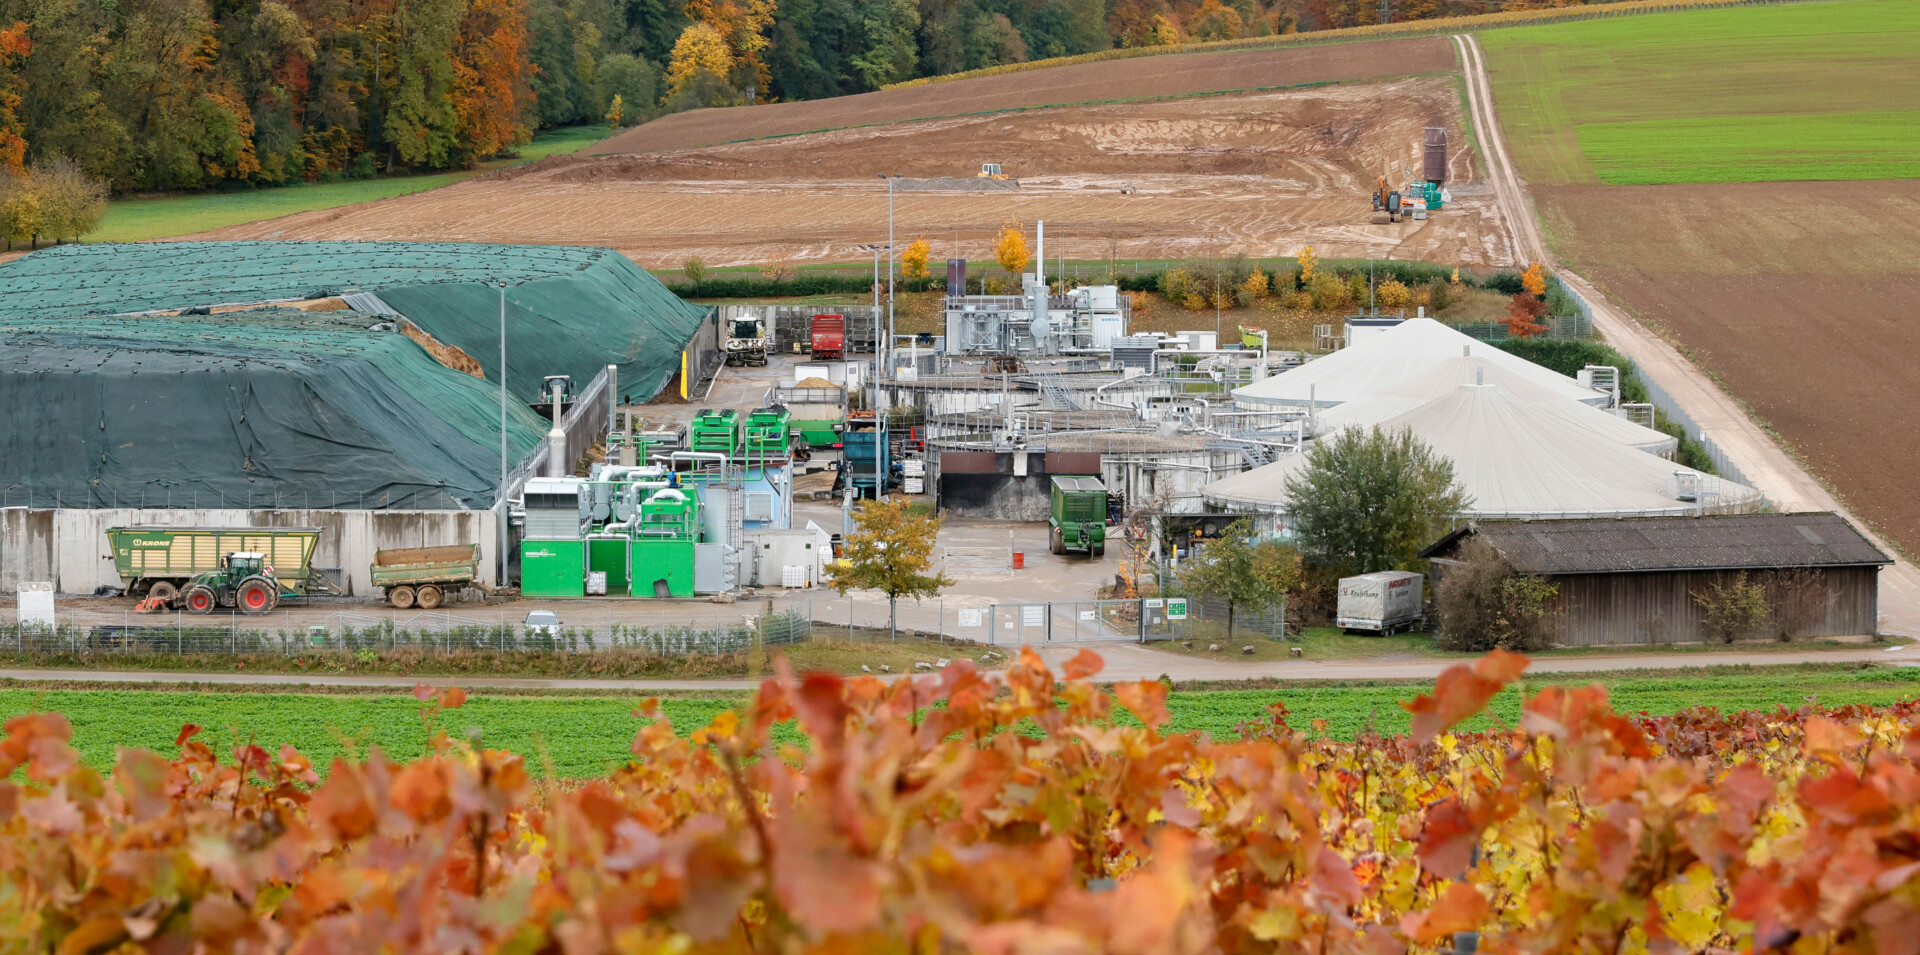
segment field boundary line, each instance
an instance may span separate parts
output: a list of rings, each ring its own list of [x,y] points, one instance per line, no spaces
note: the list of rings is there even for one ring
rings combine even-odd
[[[1849,511],[1824,485],[1782,449],[1776,441],[1741,408],[1737,401],[1673,346],[1611,302],[1581,276],[1555,262],[1540,235],[1522,183],[1506,151],[1480,46],[1470,33],[1452,37],[1460,53],[1468,94],[1471,120],[1478,129],[1484,161],[1509,228],[1516,253],[1548,266],[1592,311],[1595,327],[1609,343],[1632,361],[1642,377],[1666,395],[1695,426],[1695,437],[1710,441],[1778,511],[1820,510],[1842,513],[1896,562],[1880,576],[1879,615],[1883,631],[1904,636],[1920,635],[1920,571],[1865,522]]]

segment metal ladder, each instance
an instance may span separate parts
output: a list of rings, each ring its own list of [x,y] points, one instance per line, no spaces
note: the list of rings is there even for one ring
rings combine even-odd
[[[745,550],[744,537],[744,487],[739,484],[728,484],[725,496],[729,513],[727,523],[727,543],[733,552],[733,559],[729,564],[729,579],[722,580],[729,590],[737,588],[743,583],[748,555]]]

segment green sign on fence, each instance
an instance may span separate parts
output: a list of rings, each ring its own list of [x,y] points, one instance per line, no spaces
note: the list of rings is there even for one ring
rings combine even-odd
[[[1186,598],[1168,598],[1166,604],[1166,617],[1171,620],[1185,620],[1188,616],[1188,604]]]

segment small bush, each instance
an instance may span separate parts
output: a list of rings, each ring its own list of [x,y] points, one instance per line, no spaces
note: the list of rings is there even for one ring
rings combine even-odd
[[[1781,642],[1789,642],[1810,637],[1825,616],[1832,599],[1819,569],[1795,568],[1773,571],[1764,576],[1763,584],[1771,610],[1770,621],[1772,634]]]
[[[1728,644],[1758,636],[1767,624],[1770,615],[1765,584],[1750,580],[1746,572],[1740,571],[1689,595],[1703,611],[1702,627],[1709,639]]]
[[[1533,651],[1551,645],[1551,628],[1546,611],[1547,603],[1559,593],[1559,586],[1539,577],[1519,573],[1487,542],[1472,538],[1463,549],[1461,562],[1447,566],[1436,589],[1435,600],[1440,622],[1438,641],[1442,648],[1458,652],[1485,652],[1496,648],[1511,651]]]

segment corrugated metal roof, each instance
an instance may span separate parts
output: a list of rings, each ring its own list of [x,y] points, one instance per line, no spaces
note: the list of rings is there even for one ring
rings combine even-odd
[[[1690,570],[1842,567],[1889,564],[1893,561],[1840,515],[1831,512],[1806,513],[1480,523],[1468,531],[1488,541],[1520,571],[1539,574],[1603,573]],[[1442,544],[1465,535],[1455,534]]]
[[[1106,489],[1100,479],[1096,477],[1078,476],[1055,476],[1050,479],[1054,485],[1067,492],[1083,491],[1094,492],[1102,492]]]

